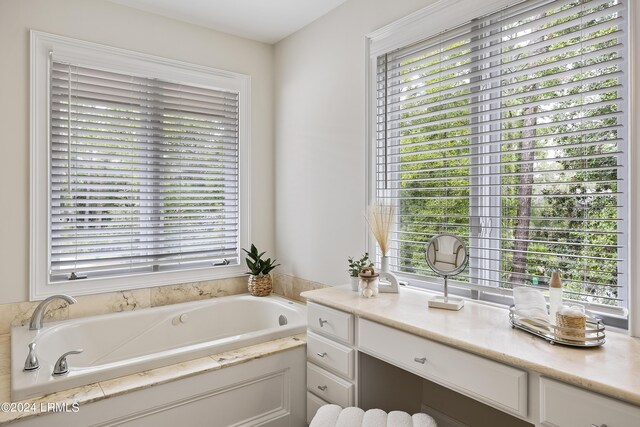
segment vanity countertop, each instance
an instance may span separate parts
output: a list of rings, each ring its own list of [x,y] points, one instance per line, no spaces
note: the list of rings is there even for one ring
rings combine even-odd
[[[621,333],[606,331],[606,342],[602,347],[585,349],[553,345],[540,338],[511,327],[507,309],[466,300],[464,307],[458,312],[427,307],[427,302],[435,294],[403,287],[398,294],[380,294],[375,298],[366,299],[361,297],[347,286],[340,286],[304,292],[300,295],[311,301],[328,306],[404,331],[517,367],[523,368],[640,406],[640,340]]]
[[[172,365],[62,391],[14,403],[14,407],[7,406],[10,402],[10,376],[8,372],[10,352],[10,335],[0,335],[0,403],[4,403],[0,412],[0,424],[7,423],[46,412],[47,403],[65,404],[70,405],[76,401],[81,405],[183,378],[236,365],[273,354],[306,345],[306,334],[300,334],[250,346]],[[35,412],[30,409],[35,407]]]

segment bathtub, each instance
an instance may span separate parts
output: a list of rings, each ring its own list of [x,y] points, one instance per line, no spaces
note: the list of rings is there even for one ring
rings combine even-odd
[[[305,332],[306,328],[306,306],[275,296],[257,298],[246,294],[223,297],[126,312],[109,314],[44,324],[40,331],[29,331],[28,326],[14,327],[11,334],[11,396],[14,401],[58,391],[198,358]],[[69,374],[52,377],[54,364],[61,354],[75,349],[84,349],[81,354],[68,356]],[[24,362],[28,354],[28,344],[35,341],[40,367],[37,371],[23,372]]]

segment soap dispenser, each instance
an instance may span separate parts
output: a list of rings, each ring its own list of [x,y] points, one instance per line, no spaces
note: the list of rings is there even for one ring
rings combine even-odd
[[[550,322],[552,325],[556,325],[556,314],[562,305],[562,285],[559,273],[557,272],[553,272],[551,278],[549,286],[549,312]]]

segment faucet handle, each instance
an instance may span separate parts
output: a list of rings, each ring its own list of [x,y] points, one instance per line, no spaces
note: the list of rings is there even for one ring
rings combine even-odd
[[[77,350],[72,350],[65,353],[61,355],[55,364],[54,369],[52,375],[55,376],[66,375],[69,371],[68,365],[66,359],[68,355],[75,354],[79,354],[83,352],[83,349],[79,349]]]
[[[29,352],[25,362],[23,370],[26,371],[33,371],[39,369],[39,363],[35,351],[36,343],[35,341],[28,344]]]

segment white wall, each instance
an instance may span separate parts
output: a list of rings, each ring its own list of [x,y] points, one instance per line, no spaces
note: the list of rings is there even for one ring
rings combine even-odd
[[[630,26],[631,32],[630,39],[631,51],[630,72],[631,95],[630,100],[631,116],[630,149],[630,183],[629,187],[631,196],[630,211],[630,236],[629,240],[630,246],[629,250],[630,262],[630,278],[628,282],[630,286],[629,302],[630,306],[630,322],[629,329],[632,336],[640,337],[640,280],[640,223],[640,166],[640,117],[640,24],[640,2],[630,2],[630,8],[632,15],[630,22],[637,24]]]
[[[434,0],[351,0],[277,44],[275,49],[276,153],[276,249],[283,273],[331,285],[348,283],[346,258],[350,255],[358,256],[366,250],[366,226],[364,215],[366,207],[365,146],[365,35],[429,4]]]
[[[100,0],[0,0],[0,126],[2,130],[0,144],[0,276],[0,304],[28,300],[29,181],[29,28],[84,40],[251,75],[252,81],[252,182],[252,203],[254,215],[251,226],[252,240],[264,250],[274,252],[273,137],[273,46],[216,32],[203,28]]]

